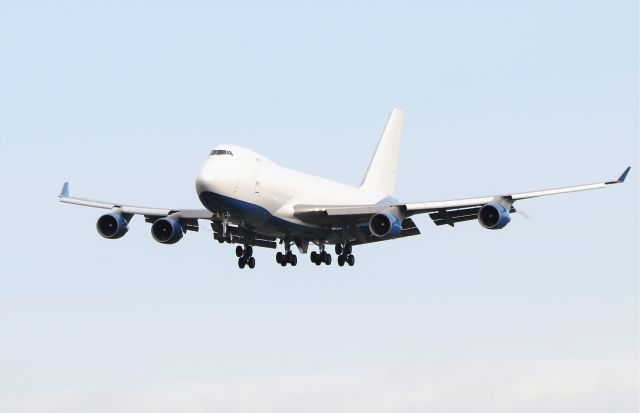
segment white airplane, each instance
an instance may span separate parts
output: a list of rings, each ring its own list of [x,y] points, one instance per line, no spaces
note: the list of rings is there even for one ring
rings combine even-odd
[[[276,262],[283,266],[297,264],[297,257],[290,248],[295,245],[302,254],[306,254],[311,243],[320,249],[310,253],[312,263],[330,265],[333,257],[326,250],[325,245],[334,245],[339,266],[354,266],[353,246],[421,234],[410,216],[427,213],[436,225],[454,225],[459,222],[477,219],[484,228],[495,230],[504,228],[511,221],[510,214],[516,212],[513,205],[516,201],[537,197],[603,188],[609,184],[623,183],[631,168],[628,167],[617,180],[553,189],[433,202],[403,203],[392,197],[394,192],[403,115],[399,109],[393,109],[361,185],[357,187],[342,184],[282,167],[256,152],[235,145],[219,145],[212,150],[197,177],[196,188],[200,201],[206,209],[173,209],[142,207],[70,197],[69,184],[65,183],[59,196],[61,202],[111,210],[97,220],[97,232],[106,239],[119,239],[127,233],[129,223],[134,215],[143,215],[146,222],[152,223],[151,234],[161,244],[173,244],[179,241],[187,231],[199,231],[199,220],[210,221],[215,239],[222,243],[237,243],[238,268],[254,268],[253,246],[277,249],[278,242],[284,246],[284,252],[276,252]]]

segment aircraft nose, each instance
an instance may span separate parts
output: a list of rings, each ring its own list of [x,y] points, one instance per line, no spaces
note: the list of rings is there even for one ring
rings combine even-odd
[[[196,188],[198,195],[199,195],[206,191],[211,191],[215,185],[216,176],[214,166],[211,161],[212,160],[207,160],[199,172],[196,179]]]

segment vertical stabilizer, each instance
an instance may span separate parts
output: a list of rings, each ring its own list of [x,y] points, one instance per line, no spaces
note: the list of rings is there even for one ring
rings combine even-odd
[[[393,109],[390,115],[362,183],[360,188],[368,192],[377,193],[384,195],[393,195],[395,189],[395,185],[401,133],[403,124],[403,112],[398,109]]]

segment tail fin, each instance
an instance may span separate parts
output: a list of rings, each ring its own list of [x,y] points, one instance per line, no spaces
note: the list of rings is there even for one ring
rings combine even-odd
[[[394,193],[401,134],[403,123],[403,112],[398,109],[393,109],[389,117],[365,176],[361,185],[361,189],[369,192],[378,193],[385,195],[391,195]]]

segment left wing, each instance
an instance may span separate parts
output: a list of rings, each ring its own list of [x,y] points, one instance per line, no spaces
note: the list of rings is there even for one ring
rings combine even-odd
[[[511,212],[517,212],[512,206],[514,202],[525,199],[604,188],[609,185],[623,183],[631,169],[627,167],[617,180],[574,186],[527,192],[451,200],[430,202],[398,204],[388,204],[337,206],[305,205],[295,205],[294,210],[294,215],[303,221],[323,225],[344,224],[367,220],[373,215],[387,210],[394,209],[405,218],[417,214],[428,213],[436,225],[448,224],[452,226],[457,222],[477,219],[480,208],[485,205],[493,202],[501,205]]]

